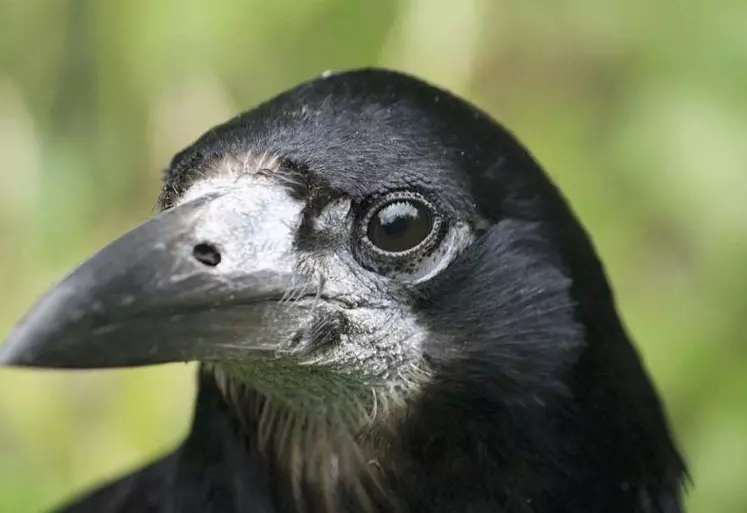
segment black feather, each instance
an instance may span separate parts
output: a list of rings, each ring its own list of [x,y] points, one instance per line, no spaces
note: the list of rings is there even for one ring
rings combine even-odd
[[[679,513],[685,469],[671,436],[659,399],[618,317],[608,282],[591,242],[562,197],[532,157],[509,132],[473,106],[440,89],[396,72],[366,69],[309,81],[210,131],[172,160],[158,204],[164,209],[172,205],[198,175],[218,159],[248,151],[276,155],[294,172],[307,173],[306,191],[315,190],[322,200],[343,195],[359,202],[387,191],[413,188],[433,199],[445,215],[469,221],[477,230],[476,240],[442,274],[410,291],[411,306],[433,335],[425,350],[434,375],[399,427],[391,452],[397,456],[383,468],[387,488],[406,512]],[[255,426],[239,422],[208,374],[202,374],[192,431],[182,446],[166,458],[93,494],[65,511],[80,513],[127,512],[218,512],[289,513],[297,511],[286,477],[257,450]],[[321,501],[307,503],[309,513],[324,511]],[[332,342],[329,323],[318,335]]]

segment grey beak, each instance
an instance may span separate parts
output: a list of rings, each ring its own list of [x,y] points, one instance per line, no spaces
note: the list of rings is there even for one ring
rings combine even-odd
[[[295,298],[315,294],[316,284],[294,272],[291,257],[296,209],[282,190],[264,190],[265,202],[285,202],[279,210],[261,202],[252,204],[236,194],[216,195],[195,200],[160,214],[113,242],[81,265],[44,296],[10,333],[0,351],[0,365],[64,368],[95,368],[137,366],[177,361],[209,361],[245,358],[247,354],[272,353],[280,340],[292,336],[303,322],[304,311],[279,300],[292,291]]]

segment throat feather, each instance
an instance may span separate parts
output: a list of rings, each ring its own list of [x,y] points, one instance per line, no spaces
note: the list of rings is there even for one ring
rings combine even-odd
[[[390,467],[394,434],[411,395],[420,382],[414,375],[400,381],[398,386],[382,386],[344,374],[334,369],[272,361],[249,363],[221,363],[212,369],[220,389],[248,433],[252,434],[260,450],[271,464],[280,471],[280,478],[285,480],[300,511],[314,511],[308,505],[314,502],[330,513],[352,511],[389,511],[394,513],[400,510],[388,488],[385,469]]]

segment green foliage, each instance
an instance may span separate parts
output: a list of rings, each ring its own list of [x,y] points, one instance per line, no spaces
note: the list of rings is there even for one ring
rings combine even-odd
[[[688,502],[692,513],[741,513],[747,510],[747,426],[744,319],[747,313],[747,193],[747,3],[740,0],[676,2],[570,0],[562,3],[508,0],[350,2],[346,0],[282,1],[239,0],[191,1],[3,0],[0,4],[0,195],[0,334],[6,333],[40,293],[85,256],[152,212],[162,170],[171,155],[213,125],[289,86],[326,70],[377,64],[408,70],[474,100],[517,133],[555,177],[594,237],[618,294],[620,309],[666,401],[676,431],[690,463],[695,485]],[[126,371],[77,373],[0,370],[0,512],[39,512],[80,490],[141,464],[177,444],[187,426],[193,391],[193,367],[174,366]]]

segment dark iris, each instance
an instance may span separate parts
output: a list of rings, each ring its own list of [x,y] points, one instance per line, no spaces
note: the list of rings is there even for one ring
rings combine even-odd
[[[395,200],[380,207],[371,218],[367,231],[368,237],[373,245],[379,249],[388,252],[397,253],[409,250],[417,246],[426,239],[433,229],[433,218],[428,207],[419,201],[409,200]]]

